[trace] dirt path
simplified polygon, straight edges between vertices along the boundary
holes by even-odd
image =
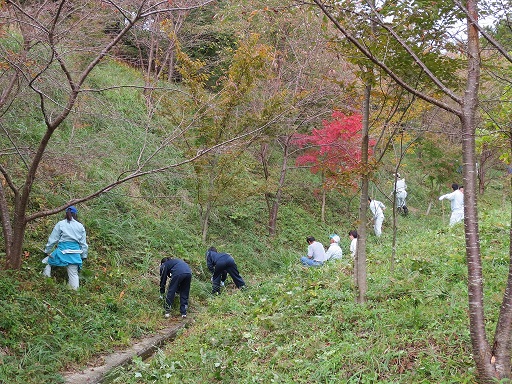
[[[133,358],[138,357],[146,358],[150,356],[161,346],[167,342],[173,340],[179,330],[186,326],[187,322],[180,322],[171,325],[167,328],[160,331],[155,335],[137,343],[128,349],[116,352],[107,356],[102,359],[103,364],[99,366],[91,366],[79,372],[71,372],[63,374],[67,384],[96,384],[103,383],[107,375],[113,368],[124,365],[129,364]]]

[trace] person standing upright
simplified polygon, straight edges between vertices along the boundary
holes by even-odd
[[[405,182],[405,178],[401,178],[400,174],[396,172],[395,177],[395,182],[394,187],[396,199],[396,207],[399,212],[403,213],[403,215],[408,215],[408,209],[406,204],[407,192],[407,186]]]
[[[351,241],[350,246],[350,250],[352,258],[354,259],[356,255],[357,247],[357,239],[358,237],[357,230],[352,230],[348,233]]]
[[[451,204],[451,213],[449,225],[452,226],[457,223],[464,220],[464,196],[457,183],[453,183],[452,186],[453,192],[440,196],[439,199],[440,201],[445,199],[450,200]]]
[[[374,232],[377,237],[380,237],[382,233],[382,224],[384,220],[384,216],[383,211],[385,209],[385,205],[381,202],[376,200],[372,200],[369,196],[368,199],[369,207],[373,215]]]
[[[78,273],[82,267],[82,260],[88,258],[88,245],[86,239],[86,232],[84,226],[78,221],[77,216],[78,211],[75,206],[70,206],[65,211],[65,218],[57,223],[50,235],[44,251],[48,255],[43,261],[47,264],[42,274],[50,278],[52,266],[66,266],[68,274],[68,284],[75,290],[79,288],[79,277]],[[52,252],[55,245],[56,247]]]
[[[183,260],[175,258],[166,257],[161,260],[160,271],[160,294],[163,295],[165,293],[167,280],[170,276],[170,281],[167,290],[167,294],[165,298],[165,317],[169,317],[176,292],[179,292],[180,298],[180,313],[182,318],[186,318],[188,306],[190,287],[191,286],[192,272],[188,264]]]

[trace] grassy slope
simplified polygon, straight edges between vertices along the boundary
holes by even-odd
[[[365,306],[355,305],[350,263],[346,260],[328,265],[320,269],[304,269],[294,260],[289,259],[284,271],[260,282],[244,293],[228,290],[227,295],[208,299],[208,306],[194,317],[194,323],[176,341],[150,362],[139,362],[114,381],[121,383],[173,383],[178,382],[199,383],[217,381],[229,383],[270,382],[304,383],[323,382],[364,383],[380,382],[409,383],[453,383],[472,382],[473,378],[466,310],[466,292],[462,226],[446,230],[438,218],[417,216],[401,220],[397,266],[393,272],[389,272],[390,236],[386,233],[380,241],[373,237],[369,238],[369,300]],[[486,282],[490,319],[494,319],[503,282],[507,269],[499,255],[486,256]],[[507,245],[494,242],[495,246],[503,250]],[[347,254],[348,242],[345,238],[344,248]]]
[[[200,383],[216,381],[230,383],[271,382],[304,383],[330,382],[335,383],[455,383],[474,382],[468,326],[463,227],[447,228],[437,216],[425,217],[420,214],[400,220],[396,269],[390,273],[391,238],[388,231],[380,240],[370,236],[368,248],[369,301],[365,306],[355,305],[350,263],[345,260],[317,269],[304,269],[294,260],[289,259],[284,271],[261,281],[246,292],[229,291],[225,296],[209,298],[207,308],[194,316],[194,323],[172,344],[150,362],[138,362],[114,381],[120,383]],[[508,214],[503,210],[486,211],[482,224],[482,250],[484,261],[486,304],[490,335],[493,329],[507,272]],[[346,253],[349,241],[345,238],[344,247]]]
[[[317,220],[319,204],[303,186],[290,193],[280,212],[279,235],[274,241],[265,238],[265,207],[261,198],[221,209],[212,219],[209,244],[201,244],[197,214],[181,179],[166,174],[155,179],[138,181],[79,207],[81,217],[88,231],[91,252],[83,270],[80,291],[68,291],[64,273],[50,279],[42,278],[41,249],[58,217],[43,218],[30,226],[25,247],[27,252],[22,271],[16,273],[0,271],[0,383],[62,383],[60,372],[78,368],[99,355],[122,347],[166,325],[158,297],[158,263],[162,256],[172,255],[186,259],[194,269],[191,310],[194,323],[168,348],[148,363],[140,362],[116,379],[119,383],[229,382],[438,382],[471,382],[473,378],[467,326],[463,227],[447,229],[438,204],[427,218],[421,212],[426,209],[411,195],[411,208],[418,208],[411,217],[400,220],[396,269],[390,273],[391,242],[388,217],[383,239],[368,238],[369,285],[367,306],[355,305],[350,262],[344,261],[316,269],[303,269],[297,260],[305,250],[305,236],[312,234],[322,240],[335,230],[342,235],[344,252],[348,255],[348,233],[356,209],[346,216],[332,198],[328,224],[323,225]],[[88,128],[96,133],[91,141],[79,142],[85,149],[81,156],[106,150],[110,155],[77,160],[88,165],[77,186],[51,182],[51,192],[39,186],[34,204],[55,205],[73,195],[73,188],[89,188],[87,181],[97,174],[106,179],[117,177],[113,167],[122,162],[136,140],[126,140],[144,117],[99,123],[99,116],[89,116]],[[482,205],[482,240],[489,325],[491,332],[507,271],[508,213],[484,201]],[[242,293],[229,288],[220,298],[209,297],[210,281],[204,263],[204,251],[210,243],[234,255],[251,289]],[[139,100],[132,94],[110,94],[97,105],[119,108],[121,114],[137,113],[131,106]],[[97,73],[98,81],[109,76],[132,76],[126,68],[107,66],[108,74]],[[64,132],[55,146],[76,140]],[[299,185],[302,175],[290,175],[292,185]],[[181,198],[156,199],[151,196],[165,194]],[[88,132],[74,132],[85,140]]]

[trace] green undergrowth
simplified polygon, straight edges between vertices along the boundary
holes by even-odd
[[[349,224],[319,226],[306,233],[308,215],[291,203],[281,212],[287,223],[276,238],[271,239],[259,232],[251,219],[244,216],[258,211],[257,205],[249,203],[244,210],[223,211],[224,226],[214,222],[208,244],[200,243],[194,213],[168,207],[166,211],[140,200],[126,201],[116,194],[105,196],[79,210],[88,232],[91,251],[81,274],[81,288],[76,292],[66,287],[66,270],[57,270],[53,278],[42,278],[41,250],[55,220],[44,220],[29,237],[23,269],[18,272],[1,271],[0,280],[1,299],[0,336],[0,382],[19,383],[61,383],[65,372],[79,370],[102,355],[124,348],[168,325],[170,320],[163,318],[162,303],[158,298],[158,267],[160,258],[169,255],[186,259],[193,270],[189,324],[178,338],[147,361],[136,359],[133,365],[115,369],[108,379],[116,383],[195,383],[214,382],[237,383],[268,382],[305,383],[471,383],[475,382],[468,327],[465,249],[463,226],[450,227],[437,210],[427,217],[419,212],[404,218],[399,216],[395,256],[393,260],[390,218],[386,218],[383,236],[378,239],[369,231],[367,242],[368,284],[367,304],[356,304],[347,232]],[[508,271],[508,214],[504,206],[481,214],[480,228],[485,290],[485,303],[488,331],[492,336]],[[248,287],[245,291],[236,290],[230,280],[221,296],[211,296],[210,275],[206,268],[204,254],[210,243],[234,255]],[[329,263],[320,268],[304,268],[299,263],[299,258],[306,250],[305,236],[313,234],[327,246],[326,238],[333,230],[341,234],[345,259]]]
[[[103,355],[125,348],[178,320],[164,318],[158,287],[158,269],[161,258],[171,256],[187,260],[193,271],[188,325],[178,338],[148,361],[137,359],[131,366],[115,369],[108,379],[116,383],[273,383],[474,383],[468,327],[464,233],[462,225],[448,229],[449,206],[435,201],[429,215],[425,215],[432,197],[418,183],[410,165],[410,217],[399,217],[395,253],[392,247],[390,205],[385,196],[374,196],[388,205],[383,237],[377,240],[368,229],[368,299],[365,305],[356,304],[351,261],[347,259],[314,270],[300,266],[299,259],[306,252],[306,236],[314,236],[327,246],[329,233],[340,233],[345,256],[349,254],[348,232],[356,226],[358,195],[345,196],[330,190],[326,208],[326,224],[320,221],[321,201],[315,190],[321,178],[302,169],[287,173],[287,187],[279,208],[276,237],[268,237],[268,208],[262,194],[214,208],[210,218],[207,242],[202,242],[198,202],[191,182],[194,171],[185,165],[178,170],[135,179],[93,200],[78,205],[80,219],[87,229],[90,256],[84,263],[78,292],[68,289],[66,271],[57,268],[52,278],[42,277],[42,249],[59,215],[39,219],[28,224],[24,247],[24,258],[21,271],[0,271],[0,383],[19,384],[64,383],[64,374],[101,361]],[[179,146],[169,146],[151,155],[169,133],[159,119],[148,124],[143,99],[134,89],[122,90],[113,89],[95,94],[96,105],[56,134],[44,161],[42,176],[34,185],[29,212],[56,207],[78,196],[86,195],[117,179],[145,158],[150,166],[173,163],[180,158]],[[502,190],[491,190],[480,202],[480,242],[483,262],[488,333],[492,336],[508,271],[510,219]],[[211,245],[234,256],[249,289],[239,292],[230,281],[220,297],[211,297],[211,275],[205,265],[205,251]],[[111,76],[127,84],[142,84],[131,68],[108,61],[89,79],[92,87],[107,88]],[[29,101],[23,114],[16,117],[20,135],[33,136],[41,127]]]
[[[208,244],[203,244],[199,236],[198,221],[193,210],[180,209],[177,199],[153,204],[145,199],[130,199],[120,189],[79,207],[79,218],[86,226],[90,248],[88,259],[84,262],[78,292],[67,288],[67,275],[64,268],[55,268],[51,279],[43,277],[42,251],[53,225],[62,217],[52,216],[31,224],[25,247],[25,255],[21,271],[0,271],[0,311],[0,383],[64,383],[64,373],[81,369],[104,355],[128,347],[142,338],[154,335],[158,330],[169,325],[169,319],[163,318],[163,303],[159,298],[159,263],[162,257],[171,256],[185,259],[194,271],[189,312],[192,317],[203,312],[209,304],[211,288],[210,274],[206,267],[205,254],[207,247],[213,244],[222,250],[233,254],[248,285],[255,288],[267,276],[278,272],[298,257],[304,246],[306,234],[301,233],[293,240],[280,238],[263,240],[261,233],[255,230],[251,217],[245,218],[246,224],[239,224],[245,212],[226,209],[223,213],[223,226],[213,219]],[[259,209],[253,204],[247,204],[245,214]],[[289,226],[302,227],[305,216]],[[176,321],[179,313],[175,307],[171,321]],[[239,231],[237,236],[232,236],[235,228]],[[318,232],[329,233],[326,228]]]
[[[396,258],[391,262],[391,235],[388,227],[380,240],[370,234],[368,240],[368,300],[364,305],[356,304],[351,262],[347,259],[326,264],[321,268],[304,268],[296,261],[289,260],[280,272],[274,273],[242,292],[229,287],[220,297],[208,297],[205,304],[178,338],[148,361],[137,359],[131,366],[115,370],[109,379],[116,383],[203,383],[207,382],[246,383],[475,383],[475,378],[468,325],[466,270],[463,225],[447,228],[439,216],[419,215],[399,219]],[[488,333],[492,336],[508,271],[508,213],[502,208],[485,213],[481,221],[481,238]],[[346,255],[348,239],[342,239]]]

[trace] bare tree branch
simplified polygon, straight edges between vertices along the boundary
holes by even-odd
[[[371,61],[380,68],[398,84],[409,92],[426,101],[458,116],[461,116],[461,111],[435,98],[421,92],[411,86],[403,79],[398,76],[393,70],[380,60],[374,56],[372,52],[370,51],[356,38],[345,28],[341,24],[332,14],[321,0],[313,0],[313,1],[331,21],[336,28],[359,50]],[[446,94],[451,97],[451,92]],[[444,92],[446,90],[439,89]]]
[[[93,193],[78,199],[72,199],[66,204],[56,208],[42,211],[26,216],[25,222],[29,222],[35,219],[60,212],[72,205],[87,201],[97,197],[110,191],[122,184],[133,179],[167,171],[174,168],[178,168],[182,166],[193,162],[211,152],[213,152],[229,144],[254,135],[262,131],[280,118],[281,114],[274,117],[262,126],[236,137],[231,138],[206,149],[197,152],[197,154],[189,158],[179,162],[161,167],[143,171],[140,168],[135,170],[127,176],[122,177],[121,175],[116,181],[105,186]]]

